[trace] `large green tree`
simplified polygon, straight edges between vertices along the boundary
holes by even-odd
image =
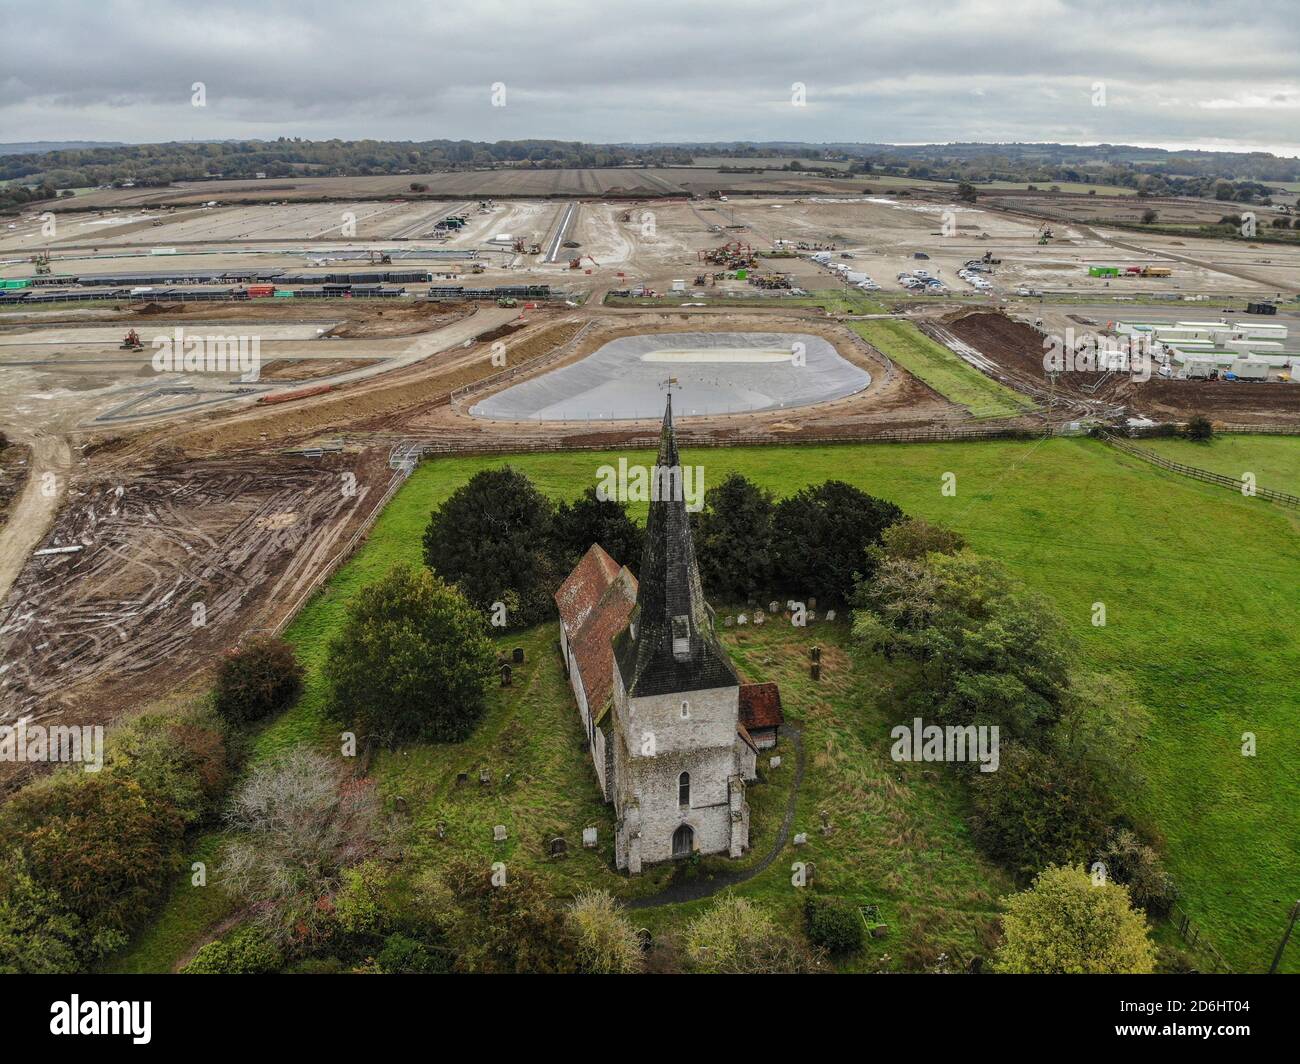
[[[1144,919],[1131,906],[1127,889],[1106,879],[1096,882],[1080,867],[1050,867],[1041,872],[1031,889],[1011,896],[1003,923],[1005,939],[994,963],[1000,972],[1023,974],[1149,974],[1154,968],[1155,956]]]
[[[644,541],[644,532],[629,516],[625,504],[615,500],[602,500],[594,487],[588,487],[582,495],[571,503],[562,501],[557,508],[554,521],[554,538],[565,568],[571,568],[593,544],[598,544],[614,559],[636,573],[639,567]]]
[[[331,716],[346,727],[390,747],[409,741],[461,741],[469,735],[485,709],[485,683],[495,664],[494,648],[485,635],[483,618],[457,589],[427,570],[397,565],[380,581],[365,588],[349,607],[342,631],[330,642],[325,666]]]
[[[507,627],[529,626],[549,617],[553,610],[551,597],[562,576],[554,555],[554,508],[523,473],[507,467],[480,471],[433,512],[423,539],[425,563],[447,580],[456,584],[475,607],[491,613],[496,602],[507,604]]]
[[[742,601],[770,590],[773,572],[774,505],[772,495],[740,474],[733,472],[718,485],[705,491],[705,504],[696,521],[695,544],[703,583],[710,594],[730,601]]]
[[[802,599],[813,595],[824,601],[845,601],[851,595],[856,573],[869,577],[875,564],[868,550],[879,543],[884,530],[904,517],[902,510],[892,503],[874,497],[842,481],[831,480],[800,491],[778,503],[773,519],[776,578],[784,590]]]

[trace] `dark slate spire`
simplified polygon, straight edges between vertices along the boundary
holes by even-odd
[[[636,607],[627,626],[614,641],[615,658],[629,696],[645,696],[731,686],[739,681],[716,637],[712,617],[702,591],[683,488],[683,476],[673,424],[670,393],[663,422],[643,554]]]

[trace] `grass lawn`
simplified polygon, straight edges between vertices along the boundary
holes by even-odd
[[[1173,461],[1237,478],[1248,472],[1254,473],[1256,485],[1300,496],[1300,438],[1288,436],[1220,435],[1208,441],[1197,442],[1173,438],[1155,438],[1136,441],[1137,445]]]
[[[889,311],[883,304],[861,292],[844,289],[813,290],[807,296],[763,296],[756,291],[754,295],[731,297],[712,292],[699,299],[694,298],[690,292],[646,297],[627,297],[607,295],[604,300],[605,305],[620,307],[674,307],[684,303],[705,303],[709,306],[759,306],[769,308],[794,307],[820,307],[832,314],[883,314]],[[774,259],[772,269],[779,272],[781,259]]]
[[[981,373],[950,350],[927,337],[909,322],[883,320],[849,323],[851,328],[878,349],[946,398],[967,408],[977,418],[998,418],[1013,417],[1035,407],[1031,400]]]
[[[1064,613],[1083,665],[1125,678],[1153,714],[1143,758],[1139,816],[1161,834],[1187,910],[1233,966],[1244,971],[1266,969],[1300,879],[1300,753],[1297,733],[1300,607],[1293,578],[1300,561],[1300,518],[1290,512],[1169,474],[1091,440],[1056,440],[956,444],[716,449],[686,453],[684,461],[703,464],[709,485],[737,469],[781,495],[835,476],[964,532],[975,549],[1000,558]],[[985,950],[997,897],[1009,886],[968,842],[962,789],[943,773],[888,761],[887,727],[897,722],[888,698],[891,667],[846,644],[841,625],[806,632],[771,626],[722,631],[744,676],[781,681],[788,717],[803,726],[808,768],[794,827],[810,840],[737,889],[795,916],[799,896],[789,883],[790,860],[812,860],[822,887],[880,903],[892,931],[853,963],[865,967],[929,963],[939,949],[961,958]],[[524,645],[528,659],[509,690],[494,689],[488,718],[467,744],[380,756],[373,768],[384,796],[407,798],[411,820],[407,864],[415,876],[455,848],[544,868],[560,893],[597,883],[628,897],[658,888],[664,871],[631,883],[609,869],[610,822],[578,744],[579,726],[553,647],[556,628],[548,624],[502,643]],[[427,461],[394,498],[359,551],[307,605],[288,632],[310,672],[302,701],[256,737],[258,758],[304,740],[334,744],[337,731],[321,715],[320,663],[350,597],[397,562],[417,562],[428,512],[476,471],[508,461],[486,457]],[[166,970],[203,928],[226,913],[188,885],[188,873],[158,921],[116,964],[124,970]],[[576,497],[616,453],[521,455],[508,460],[554,498]],[[786,763],[750,790],[756,852],[761,855],[781,816],[794,753],[783,740]],[[1242,437],[1242,446],[1260,446],[1260,462],[1300,462],[1300,441]],[[706,902],[636,912],[653,931],[674,927]],[[813,634],[824,645],[825,679],[816,686],[806,676],[806,646]],[[549,833],[564,833],[571,855],[556,862],[544,856]],[[587,823],[600,828],[601,849],[584,853],[576,843]],[[499,848],[490,841],[493,823],[506,823],[511,838]],[[1257,756],[1242,757],[1241,736],[1256,735]],[[1092,626],[1093,603],[1106,603],[1107,625]],[[941,495],[942,477],[957,474],[958,495]],[[1282,967],[1300,972],[1300,949],[1292,947]],[[475,783],[480,765],[493,774],[491,789]],[[823,808],[834,826],[828,837],[818,831]],[[449,826],[445,842],[430,829],[440,819]],[[456,788],[458,771],[470,771],[471,784]],[[196,840],[196,853],[211,853],[209,838]]]

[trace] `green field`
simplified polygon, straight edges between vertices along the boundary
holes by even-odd
[[[965,407],[978,419],[1015,417],[1035,407],[1032,401],[979,372],[946,347],[925,336],[911,322],[891,321],[851,322],[850,327],[871,344],[946,398]]]
[[[965,532],[975,549],[997,557],[1053,601],[1068,621],[1082,665],[1125,678],[1153,715],[1145,749],[1140,818],[1162,837],[1186,910],[1238,971],[1266,969],[1300,880],[1300,755],[1297,733],[1300,607],[1294,575],[1300,562],[1300,516],[1259,501],[1172,475],[1088,439],[956,444],[720,449],[687,452],[684,461],[703,464],[708,485],[737,469],[781,495],[834,476]],[[816,633],[826,647],[827,681],[815,687],[805,678],[805,632],[725,630],[738,666],[747,677],[781,681],[790,718],[804,725],[809,770],[796,819],[824,887],[883,902],[892,935],[857,961],[863,966],[926,963],[940,947],[962,957],[985,947],[995,899],[1007,884],[973,849],[966,836],[962,794],[945,775],[898,772],[880,738],[880,725],[891,720],[888,665],[849,647],[834,625]],[[429,837],[430,824],[444,819],[453,845],[489,855],[491,823],[508,823],[512,858],[547,868],[560,892],[593,881],[629,896],[657,888],[659,880],[623,881],[607,868],[607,853],[572,852],[576,831],[593,822],[607,844],[609,821],[576,743],[580,729],[552,648],[556,629],[549,624],[515,639],[529,655],[516,687],[494,691],[491,712],[475,737],[461,747],[418,748],[376,761],[382,793],[406,797],[412,809],[412,871],[438,864],[443,845]],[[301,740],[333,743],[335,729],[323,720],[319,672],[326,640],[338,628],[348,599],[398,561],[417,562],[428,512],[478,469],[504,464],[501,458],[426,461],[396,496],[361,549],[308,604],[288,633],[309,669],[308,694],[257,738],[254,756],[264,757]],[[229,906],[184,880],[159,920],[113,967],[165,971]],[[508,459],[554,498],[575,497],[616,453],[525,455]],[[784,800],[783,767],[750,792],[756,852],[765,850]],[[787,857],[738,889],[794,914]],[[454,792],[454,773],[487,765],[497,782],[517,764],[512,791]],[[1300,441],[1250,438],[1281,470],[1300,461]],[[551,864],[539,844],[553,830],[570,838],[571,857]],[[637,913],[652,930],[680,920],[695,904]],[[949,471],[957,476],[957,496],[941,495],[941,479]],[[1256,735],[1257,757],[1242,757],[1241,736]],[[836,829],[827,839],[816,831],[824,807]],[[1107,625],[1092,626],[1093,603],[1106,603]],[[1300,972],[1300,949],[1291,948],[1283,968]],[[212,838],[196,841],[196,854],[211,854]]]
[[[1237,478],[1248,472],[1254,474],[1256,486],[1300,496],[1300,438],[1287,436],[1219,435],[1209,441],[1196,442],[1175,438],[1156,438],[1136,441],[1137,445],[1173,461]]]
[[[697,300],[689,292],[647,297],[627,297],[607,295],[604,300],[605,305],[616,306],[676,307],[684,302],[705,303],[713,307],[735,307],[758,306],[769,308],[808,307],[820,307],[832,314],[883,314],[889,311],[883,304],[861,292],[845,289],[817,289],[804,296],[763,296],[756,291],[753,296],[728,297],[714,293]],[[779,271],[781,259],[774,259],[772,269]]]

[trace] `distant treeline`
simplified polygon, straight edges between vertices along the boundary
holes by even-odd
[[[239,141],[86,147],[0,156],[0,179],[59,188],[77,188],[129,182],[143,186],[165,186],[173,182],[220,178],[401,175],[465,169],[517,167],[546,169],[689,165],[700,154],[739,160],[777,155],[791,159],[786,169],[817,171],[828,162],[849,163],[847,171],[835,171],[835,176],[889,176],[981,184],[999,181],[1030,184],[1049,190],[1054,185],[1119,186],[1150,197],[1195,196],[1239,203],[1266,203],[1276,183],[1300,181],[1300,161],[1264,153],[1182,152],[1114,145],[1004,144],[895,145],[764,143],[605,145],[546,140],[498,141],[317,141],[283,137],[273,141]],[[728,169],[747,169],[739,163],[725,164]]]
[[[144,186],[164,186],[172,182],[218,177],[246,179],[264,173],[268,178],[416,174],[453,169],[518,166],[548,169],[690,164],[691,152],[672,148],[642,150],[626,147],[543,140],[484,142],[442,140],[423,142],[395,141],[311,141],[294,138],[280,138],[274,141],[234,141],[214,143],[173,143],[72,149],[0,156],[0,179],[20,180],[27,184],[47,183],[63,189],[129,182]]]

